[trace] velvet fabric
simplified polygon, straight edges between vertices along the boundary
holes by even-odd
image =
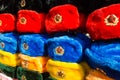
[[[0,79],[3,80],[14,80],[10,77],[9,77],[2,73],[0,73]]]
[[[44,12],[44,5],[43,0],[15,0],[15,13],[16,13],[20,10],[24,10],[22,9],[29,10],[33,10],[39,12]]]
[[[90,35],[92,39],[96,40],[105,39],[105,40],[108,39],[120,38],[120,30],[119,32],[120,26],[119,27],[120,23],[119,21],[120,15],[120,10],[117,8],[120,8],[120,4],[114,4],[112,5],[98,9],[91,13],[89,16],[86,24],[87,30]]]
[[[3,13],[1,14],[0,15],[0,33],[7,32],[11,32],[15,30],[15,18],[12,14],[8,13]]]
[[[83,80],[84,78],[85,73],[84,75],[84,69],[83,68],[80,64],[67,62],[65,62],[55,61],[51,59],[49,60],[48,61],[48,62],[46,66],[47,70],[53,78],[57,79],[58,80],[71,80],[69,79],[78,80]]]
[[[12,54],[12,53],[1,50],[0,51],[0,63],[10,66],[14,67],[20,65],[20,61],[17,53],[16,54]]]
[[[45,44],[46,46],[46,41],[48,36],[43,34],[22,34],[24,35],[20,35],[19,38],[19,47],[20,53],[33,57],[39,56],[43,56],[47,55],[45,47],[46,47]]]
[[[20,67],[18,67],[17,70],[17,76],[18,80],[43,80],[43,78],[42,74],[36,71],[27,70],[27,69]]]
[[[14,11],[14,8],[15,0],[0,0],[0,13],[12,13],[13,15]]]
[[[16,78],[16,71],[17,67],[13,67],[5,65],[1,63],[0,64],[0,72],[5,74],[6,75],[12,78]]]
[[[80,62],[83,56],[84,50],[84,49],[90,45],[91,40],[83,34],[78,34],[74,35],[66,35],[50,38],[47,40],[47,46],[48,56],[52,58],[53,60],[57,60],[65,62]]]
[[[46,64],[49,59],[48,57],[31,57],[23,54],[19,54],[21,66],[24,68],[28,69],[29,70],[37,71],[41,73],[47,72],[46,71]]]
[[[18,18],[16,28],[17,26],[17,31],[20,33],[28,33],[26,32],[31,33],[41,33],[45,32],[45,25],[44,27],[45,22],[44,24],[45,14],[43,13],[39,13],[35,11],[31,10],[20,10],[18,13]]]
[[[0,33],[0,50],[6,51],[12,53],[10,54],[15,54],[17,52],[18,48],[17,43],[18,39],[18,35],[15,33],[11,32],[9,33]]]
[[[79,19],[84,19],[84,17],[81,17],[81,16],[78,11],[76,7],[74,5],[68,4],[64,4],[66,5],[62,5],[56,6],[52,8],[51,8],[46,17],[45,22],[46,30],[48,33],[57,32],[63,31],[74,30],[78,28],[79,27],[81,27],[80,22],[81,24],[81,20]]]
[[[120,55],[120,41],[119,39],[117,40],[101,41],[96,41],[92,43],[91,47],[86,49],[85,53],[87,57],[87,60],[91,67],[92,66],[94,68],[99,68],[104,70],[102,71],[105,71],[108,75],[109,76],[112,78],[116,79],[114,80],[119,80],[119,76],[117,75],[120,75],[120,68],[119,70],[120,66],[120,57],[119,59]]]

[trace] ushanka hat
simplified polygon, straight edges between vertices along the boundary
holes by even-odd
[[[30,70],[37,71],[41,73],[47,72],[46,69],[46,64],[49,59],[48,57],[33,57],[22,54],[19,54],[20,59],[20,63],[22,67],[27,69]]]
[[[36,71],[29,70],[21,67],[18,67],[17,70],[17,76],[18,80],[43,80],[43,75],[40,73]]]
[[[120,76],[120,68],[119,70],[120,66],[120,43],[119,45],[120,41],[119,39],[117,40],[101,41],[96,41],[92,43],[91,47],[86,49],[85,54],[87,58],[87,60],[91,67],[92,66],[94,68],[99,68],[106,72],[106,74],[112,78],[116,79],[114,80],[118,80],[120,79],[119,74]]]
[[[39,56],[43,56],[47,55],[45,47],[46,47],[45,44],[46,46],[46,41],[48,37],[47,35],[41,34],[22,34],[24,35],[20,35],[19,38],[19,47],[20,53],[33,57]]]
[[[16,33],[10,32],[12,33],[0,33],[0,50],[7,51],[5,52],[10,52],[11,54],[15,54],[17,52],[18,48],[18,43],[17,45],[18,39],[18,35]]]
[[[64,4],[66,5],[62,5],[56,6],[50,9],[46,17],[45,22],[46,30],[48,33],[57,32],[61,32],[70,30],[74,30],[78,28],[79,27],[81,27],[81,22],[83,22],[82,19],[84,19],[83,14],[81,18],[81,15],[79,13],[77,8],[73,5],[69,4]]]
[[[48,56],[52,58],[53,60],[57,60],[65,62],[80,62],[82,58],[83,52],[84,54],[84,49],[90,45],[90,39],[83,34],[77,34],[75,35],[66,35],[50,38],[47,40],[47,46]]]
[[[57,79],[58,80],[71,80],[69,79],[78,80],[83,80],[84,78],[84,74],[85,76],[84,70],[82,66],[80,64],[67,62],[55,61],[51,59],[49,60],[48,61],[48,62],[46,66],[47,70],[53,78]]]
[[[24,10],[22,9],[27,10],[33,10],[39,12],[43,12],[44,10],[44,5],[43,0],[15,0],[15,13],[16,13],[20,10]]]
[[[17,67],[13,67],[6,65],[5,65],[1,63],[0,64],[0,73],[2,73],[6,75],[7,76],[11,77],[12,78],[16,78],[16,71]]]
[[[18,16],[16,28],[19,33],[28,33],[26,32],[31,33],[40,33],[45,32],[45,25],[44,27],[45,22],[44,24],[45,14],[43,13],[39,13],[35,11],[31,10],[21,10],[18,12]]]
[[[15,0],[0,0],[0,13],[14,13],[14,8]]]
[[[3,32],[1,33],[6,32],[11,32],[15,30],[15,18],[12,14],[8,13],[1,13],[0,16],[0,33]],[[4,0],[2,0],[2,1],[3,1]]]
[[[120,11],[119,7],[120,9],[120,4],[114,4],[106,7],[104,7],[100,9],[98,9],[91,13],[89,16],[86,24],[88,33],[90,34],[91,38],[95,40],[106,39],[120,38],[120,24],[119,20],[120,16]]]

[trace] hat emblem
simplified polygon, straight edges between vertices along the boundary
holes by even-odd
[[[22,6],[20,7],[25,7],[26,5],[26,1],[25,0],[21,0],[20,5]]]
[[[56,14],[54,17],[55,24],[56,23],[61,23],[62,21],[62,16],[60,14]]]
[[[107,26],[116,26],[118,24],[119,20],[119,19],[115,14],[112,14],[108,15],[105,19],[105,21],[104,21]]]
[[[58,45],[55,49],[56,54],[63,55],[64,54],[64,50],[63,47],[59,46]]]

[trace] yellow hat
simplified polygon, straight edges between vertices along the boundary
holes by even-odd
[[[58,80],[72,80],[70,79],[75,80],[84,80],[84,74],[85,76],[84,71],[84,70],[82,66],[80,64],[74,63],[62,62],[58,61],[54,61],[51,59],[49,60],[48,61],[48,62],[46,66],[47,70],[53,78],[57,79]]]
[[[14,67],[19,65],[20,63],[18,56],[18,54],[12,54],[12,53],[1,50],[0,51],[0,63],[10,66]]]
[[[47,57],[41,57],[43,56],[37,57],[31,57],[23,54],[19,54],[21,65],[22,67],[27,69],[30,70],[37,71],[41,73],[46,72],[46,64],[49,58]]]

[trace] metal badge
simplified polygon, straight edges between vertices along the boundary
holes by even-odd
[[[65,76],[64,72],[60,70],[60,71],[57,72],[57,76],[61,78],[64,78]]]
[[[27,80],[26,76],[22,75],[21,80]]]
[[[56,14],[54,17],[55,24],[56,23],[61,23],[62,21],[62,16],[60,14]]]
[[[25,0],[21,0],[20,5],[22,6],[20,7],[25,7],[26,5],[26,1]]]
[[[3,49],[5,47],[5,43],[4,42],[0,42],[0,45]]]
[[[0,26],[2,26],[2,20],[0,20]]]
[[[27,43],[23,43],[23,48],[26,50],[28,50],[29,47]]]
[[[63,47],[59,46],[55,48],[55,50],[56,54],[63,55],[64,54],[64,50]]]
[[[21,65],[22,63],[22,67],[27,68],[28,68],[28,62],[29,61],[26,60],[22,61]]]
[[[19,20],[20,23],[22,24],[26,24],[27,23],[27,19],[25,17],[21,17]]]
[[[107,26],[116,26],[118,24],[119,20],[119,18],[114,14],[110,14],[112,15],[108,15],[105,19],[104,21]]]

